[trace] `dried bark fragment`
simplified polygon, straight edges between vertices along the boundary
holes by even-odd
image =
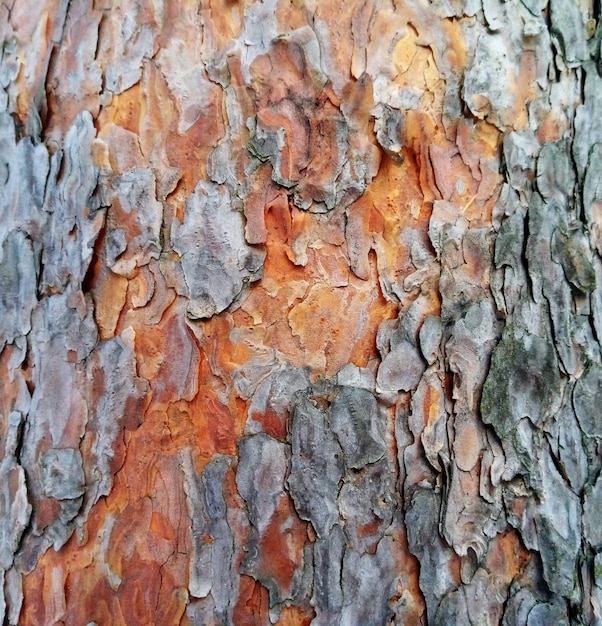
[[[190,452],[182,452],[182,463],[186,480],[185,484],[188,508],[193,532],[193,550],[190,566],[188,589],[193,598],[209,598],[212,602],[207,608],[209,614],[226,623],[231,623],[232,601],[237,579],[233,570],[234,548],[234,536],[228,524],[226,513],[227,507],[223,491],[224,477],[232,463],[232,459],[223,456],[214,458],[206,467],[200,477],[196,475]]]
[[[0,290],[1,306],[3,313],[0,325],[0,345],[13,343],[17,337],[22,337],[27,335],[31,329],[31,314],[37,302],[36,293],[36,284],[37,280],[36,263],[31,243],[21,231],[11,231],[2,244],[0,260]]]
[[[42,272],[39,290],[44,293],[63,292],[69,283],[77,285],[83,282],[92,257],[94,244],[104,220],[100,199],[94,195],[97,188],[98,170],[93,160],[91,144],[96,134],[91,115],[83,111],[74,121],[65,138],[64,158],[59,151],[52,156],[45,208],[50,214],[43,233]]]
[[[242,216],[230,208],[230,198],[228,190],[208,183],[200,183],[187,203],[186,212],[183,223],[174,222],[172,228],[172,246],[181,255],[189,302],[186,314],[192,319],[201,319],[210,317],[225,310],[239,295],[245,285],[259,279],[261,275],[263,256],[260,252],[246,245],[244,240]]]
[[[340,624],[351,623],[359,623],[374,626],[385,623],[391,619],[393,613],[389,605],[389,599],[392,594],[392,589],[396,574],[396,565],[392,556],[391,551],[393,540],[389,538],[383,538],[378,544],[375,554],[359,554],[353,551],[346,552],[343,562],[342,582],[343,596],[343,604],[340,620]]]
[[[0,530],[0,568],[4,571],[9,570],[13,564],[14,555],[18,549],[21,538],[29,523],[32,508],[27,497],[27,486],[25,473],[23,468],[18,462],[16,457],[17,449],[20,443],[20,430],[22,426],[22,417],[18,412],[14,412],[9,415],[8,426],[8,434],[3,458],[0,464],[0,483],[2,487],[2,493],[0,497],[1,516],[2,524]]]
[[[318,536],[326,537],[338,519],[336,500],[339,490],[338,484],[343,475],[345,465],[342,450],[334,433],[330,428],[328,413],[307,392],[300,392],[291,410],[291,445],[292,455],[290,475],[287,480],[288,489],[295,503],[295,507],[301,518],[311,522]]]
[[[262,381],[253,394],[248,411],[248,418],[245,428],[246,434],[254,434],[258,432],[262,432],[281,440],[286,438],[289,412],[295,392],[305,389],[309,386],[309,379],[307,371],[284,366],[274,371]]]
[[[106,265],[115,273],[127,276],[131,275],[136,268],[148,264],[152,258],[159,258],[161,247],[159,239],[164,207],[155,199],[156,179],[149,169],[133,168],[118,176],[112,177],[111,182],[112,191],[111,208],[108,214],[108,224],[113,227],[108,230],[105,242],[107,249]]]
[[[440,496],[428,488],[418,488],[411,496],[411,500],[407,501],[405,509],[405,518],[407,527],[409,548],[418,559],[421,564],[420,573],[420,587],[425,600],[428,621],[433,620],[442,598],[456,586],[449,567],[452,552],[437,532]]]
[[[42,490],[44,495],[58,500],[70,500],[79,498],[84,492],[84,477],[81,454],[76,448],[62,448],[60,449],[51,449],[42,454],[38,461]]]
[[[356,553],[360,555],[367,552],[371,553],[390,527],[393,520],[395,501],[391,494],[393,490],[393,477],[389,463],[384,460],[367,467],[363,472],[348,474],[339,494],[338,501],[340,516],[344,519],[349,545]],[[390,580],[388,576],[382,579]]]
[[[264,434],[260,434],[243,439],[240,444],[240,460],[237,472],[237,485],[239,492],[248,504],[250,522],[261,532],[266,526],[274,514],[280,497],[283,493],[283,485],[288,464],[288,447],[284,444],[273,439]]]
[[[490,33],[481,31],[476,43],[473,62],[467,69],[464,76],[465,80],[462,97],[475,117],[482,119],[486,117],[498,126],[502,126],[510,122],[510,115],[514,104],[512,93],[505,89],[509,76],[513,73],[517,73],[517,60],[512,53],[507,41],[508,34],[501,33]]]
[[[411,391],[418,385],[426,367],[418,345],[418,327],[424,303],[418,298],[405,315],[400,313],[398,325],[390,334],[381,350],[382,360],[378,370],[377,381],[379,388],[386,392]]]
[[[361,468],[382,458],[386,451],[384,439],[384,424],[379,418],[376,400],[372,394],[366,390],[347,388],[343,388],[338,391],[330,407],[329,416],[330,425],[338,440],[345,458],[345,463],[348,468]]]
[[[344,551],[344,535],[340,526],[334,524],[327,537],[317,539],[314,548],[314,572],[312,604],[316,612],[315,623],[320,626],[337,622],[340,618],[343,601],[343,591],[341,585],[341,580]]]
[[[92,439],[89,454],[85,458],[88,472],[87,487],[88,499],[86,505],[86,512],[102,497],[110,493],[115,472],[122,460],[116,446],[119,437],[124,429],[133,430],[138,426],[139,421],[138,412],[143,405],[145,396],[148,391],[148,384],[136,375],[136,363],[134,351],[134,334],[131,330],[120,337],[101,342],[97,345],[88,362],[87,380],[88,388],[94,390],[91,394],[95,400],[91,407],[85,433]],[[112,372],[113,376],[107,376],[105,372]]]

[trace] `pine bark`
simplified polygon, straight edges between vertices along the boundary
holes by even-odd
[[[2,0],[0,9],[0,623],[35,625],[140,624],[368,626],[372,625],[602,625],[602,354],[602,27],[597,24],[599,4],[569,0],[298,0],[39,0]]]

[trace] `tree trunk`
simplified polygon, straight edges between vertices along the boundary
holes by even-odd
[[[602,357],[602,86],[597,3],[551,0],[315,1],[237,0],[3,0],[0,4],[0,328],[0,615],[7,624],[313,625],[317,626],[602,624]]]

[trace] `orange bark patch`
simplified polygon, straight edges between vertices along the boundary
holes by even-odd
[[[26,399],[27,399],[29,394],[26,382],[29,376],[29,370],[26,363],[14,373],[11,364],[11,359],[15,357],[16,347],[12,345],[6,345],[0,354],[0,413],[3,417],[0,421],[0,439],[3,451],[8,424],[8,417],[13,409]]]
[[[398,529],[395,534],[395,541],[392,545],[393,549],[392,555],[395,560],[399,574],[397,587],[394,591],[391,601],[401,599],[403,608],[403,618],[407,624],[421,624],[420,619],[425,610],[424,599],[419,584],[420,565],[417,559],[409,551],[405,529]]]
[[[284,607],[280,615],[278,622],[275,622],[280,626],[309,626],[315,616],[315,612],[309,607],[294,607]]]
[[[496,536],[492,542],[486,560],[486,566],[489,571],[494,573],[501,578],[504,584],[508,585],[524,568],[526,564],[531,558],[529,551],[525,548],[515,530],[510,530]]]
[[[221,105],[221,88],[213,84],[210,104],[194,124],[182,135],[178,134],[175,130],[168,133],[166,140],[166,150],[169,155],[169,164],[180,169],[183,177],[190,189],[194,188],[199,179],[206,176],[207,160],[209,153],[217,144],[224,134]]]
[[[137,135],[140,133],[140,121],[145,112],[145,105],[143,95],[143,89],[141,83],[137,83],[121,94],[114,96],[111,105],[114,123]]]
[[[238,601],[233,610],[233,623],[242,626],[262,626],[269,622],[269,603],[268,590],[250,576],[242,575],[240,579],[240,583]]]
[[[41,498],[36,513],[36,527],[40,532],[53,522],[56,521],[60,513],[61,507],[59,501],[52,498]]]
[[[136,333],[136,351],[138,356],[139,374],[150,382],[153,393],[152,405],[164,408],[168,404],[182,399],[191,400],[197,392],[200,353],[191,333],[185,324],[182,303],[176,302],[164,315],[160,322],[153,326],[146,326],[143,316],[132,311],[126,320],[141,332]]]
[[[306,537],[306,524],[299,519],[287,494],[283,495],[271,520],[264,532],[259,543],[260,551],[260,558],[258,572],[261,579],[268,578],[274,580],[285,596],[289,594],[294,574],[303,564],[303,548]]]

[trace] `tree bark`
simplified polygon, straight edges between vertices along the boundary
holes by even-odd
[[[0,621],[9,624],[139,624],[377,626],[388,624],[602,625],[602,419],[602,128],[601,27],[597,25],[599,4],[569,0],[297,1],[169,0],[3,0],[0,4],[0,575]]]

